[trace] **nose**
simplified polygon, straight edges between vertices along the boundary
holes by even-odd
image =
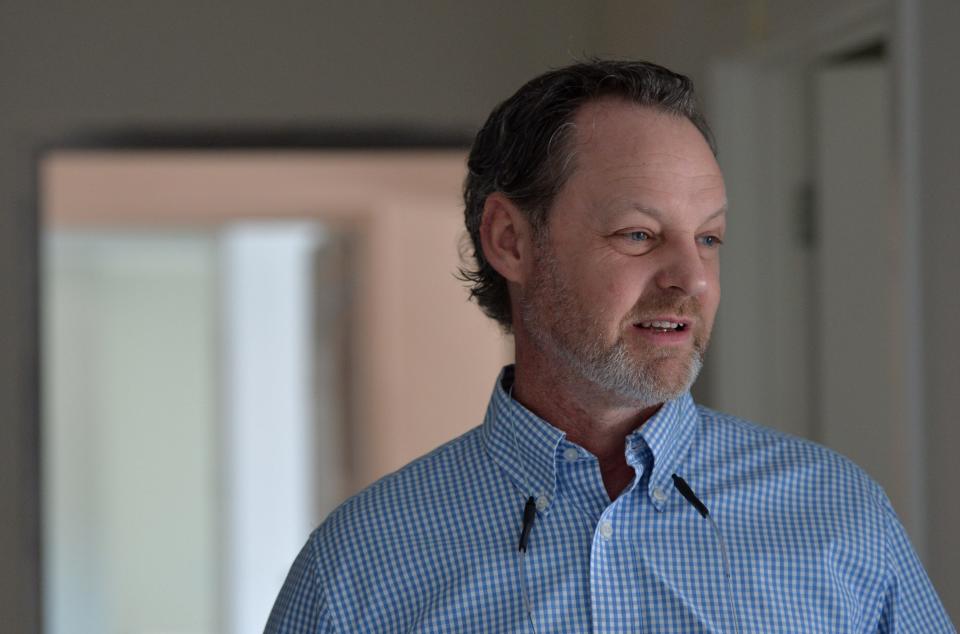
[[[680,291],[685,295],[693,297],[701,295],[709,288],[709,273],[695,242],[691,241],[682,243],[677,243],[664,246],[661,251],[661,258],[660,267],[655,279],[658,286],[664,290]]]

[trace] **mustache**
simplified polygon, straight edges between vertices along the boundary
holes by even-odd
[[[651,319],[665,315],[674,315],[680,317],[686,317],[699,318],[702,312],[702,307],[700,301],[694,297],[686,296],[681,297],[661,295],[653,298],[639,300],[627,315],[627,320],[633,323]]]

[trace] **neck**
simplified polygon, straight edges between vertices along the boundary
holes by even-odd
[[[517,352],[513,397],[530,411],[565,432],[568,440],[585,448],[597,457],[606,490],[610,499],[614,500],[633,479],[635,470],[625,461],[625,438],[659,410],[663,403],[645,404],[632,402],[616,394],[612,394],[584,378],[574,374],[561,363],[544,363],[535,355],[525,355],[518,345]]]

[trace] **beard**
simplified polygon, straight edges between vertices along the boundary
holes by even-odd
[[[709,330],[702,320],[699,301],[679,291],[664,291],[658,295],[641,298],[619,325],[616,339],[612,342],[604,341],[605,326],[600,313],[577,301],[569,282],[560,275],[557,258],[547,246],[537,247],[538,255],[537,273],[519,302],[519,315],[525,330],[535,347],[547,358],[562,365],[564,369],[606,391],[639,406],[650,406],[674,399],[689,390],[699,374],[709,339]],[[665,314],[694,317],[693,346],[684,349],[651,345],[631,350],[623,334],[640,322]]]

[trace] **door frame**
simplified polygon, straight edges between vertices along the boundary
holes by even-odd
[[[469,386],[485,386],[509,357],[511,348],[494,325],[466,300],[466,291],[453,278],[458,246],[450,228],[462,227],[460,189],[467,150],[461,145],[388,148],[272,147],[249,143],[224,147],[175,143],[158,146],[134,144],[121,146],[55,148],[45,152],[38,166],[38,213],[43,228],[154,230],[208,229],[217,231],[229,223],[248,220],[318,220],[332,229],[351,236],[351,262],[355,257],[358,281],[353,292],[358,313],[351,315],[350,339],[357,342],[349,368],[352,384],[348,407],[351,422],[346,459],[352,468],[343,493],[351,493],[442,441],[479,423],[487,397],[446,388],[415,368],[444,356],[456,366],[439,373],[450,381],[459,376]],[[473,404],[472,415],[439,422],[416,408],[442,411],[454,401]],[[421,295],[427,286],[435,301],[419,303],[400,290],[418,280]],[[455,328],[439,326],[424,315],[443,312],[460,320]],[[230,601],[222,596],[221,618],[230,623]],[[406,337],[396,337],[398,326],[421,325]],[[483,348],[473,354],[450,354],[465,346]],[[446,337],[447,346],[428,345],[432,337]],[[415,420],[416,434],[399,424]],[[386,395],[378,399],[361,398],[372,392]],[[474,333],[468,337],[457,337],[458,330]],[[364,453],[353,454],[363,440]],[[423,399],[425,390],[436,394]],[[413,242],[422,249],[406,248]]]

